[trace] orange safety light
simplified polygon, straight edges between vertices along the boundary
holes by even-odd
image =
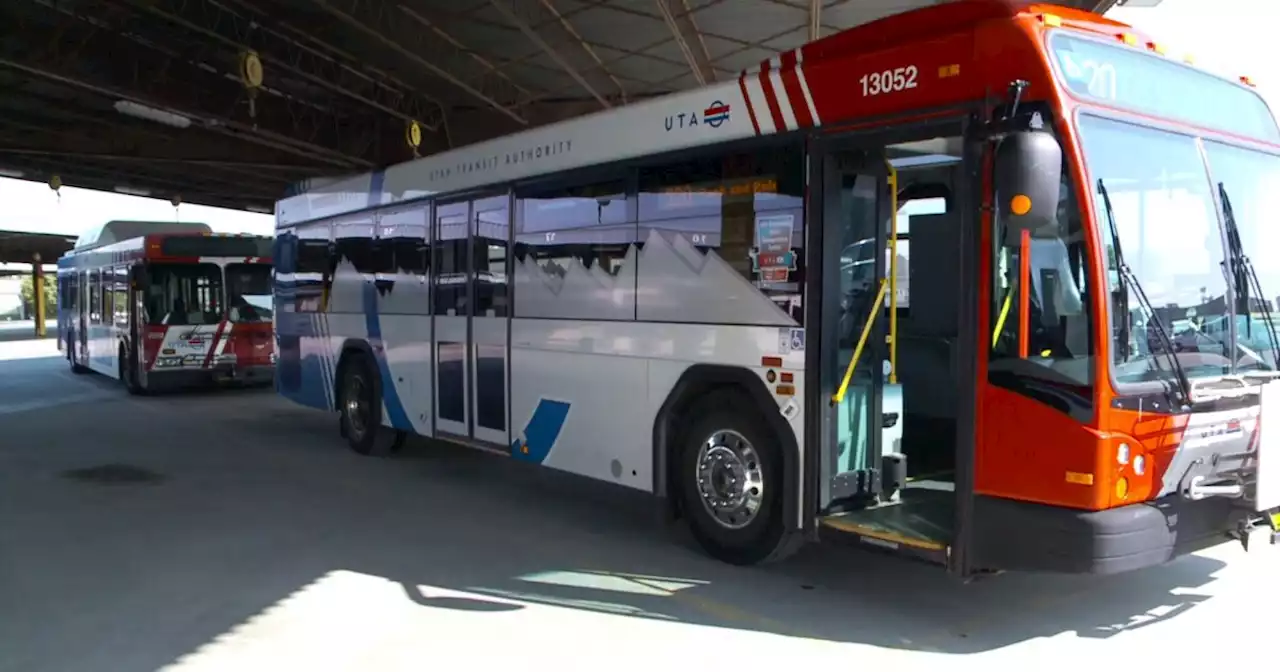
[[[1013,214],[1021,216],[1030,212],[1032,205],[1031,199],[1027,196],[1022,194],[1018,194],[1013,197],[1010,202],[1010,210]]]

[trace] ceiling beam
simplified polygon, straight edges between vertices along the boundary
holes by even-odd
[[[372,166],[370,162],[355,157],[345,156],[333,150],[230,119],[224,116],[201,111],[196,108],[187,108],[149,99],[123,90],[91,83],[73,75],[49,70],[33,65],[0,57],[0,67],[9,69],[99,96],[107,101],[132,103],[171,116],[175,119],[185,119],[189,125],[220,135],[258,144],[341,168],[365,167]]]
[[[215,0],[113,0],[127,5],[136,11],[150,14],[189,31],[196,36],[238,52],[254,51],[263,63],[265,80],[278,78],[277,70],[338,95],[356,104],[381,113],[405,123],[416,122],[431,130],[438,130],[444,113],[442,105],[406,87],[400,88],[359,73],[357,69],[316,48],[305,45],[264,24],[262,16],[250,18]],[[223,33],[228,30],[241,38],[233,39]]]
[[[588,55],[605,76],[609,78],[618,90],[619,99],[625,104],[629,101],[627,91],[619,79],[605,64],[604,60],[597,52],[573,26],[567,14],[561,12],[553,5],[552,0],[540,0],[545,9],[556,19],[565,31]]]
[[[490,4],[510,23],[537,47],[550,58],[584,90],[598,101],[605,108],[612,108],[612,104],[605,96],[601,95],[565,57],[548,43],[532,28],[526,20],[518,15],[513,7],[505,0],[489,0]]]
[[[655,0],[661,14],[670,29],[696,80],[702,86],[716,81],[716,73],[711,61],[705,42],[692,16],[687,0]]]
[[[181,42],[172,34],[152,36],[139,31],[148,27],[132,20],[124,30],[103,24],[101,5],[81,5],[81,12],[60,5],[55,10],[61,36],[59,44],[51,44],[45,58],[38,58],[34,48],[0,54],[0,66],[26,76],[71,92],[99,97],[99,102],[90,106],[96,113],[116,117],[122,101],[162,111],[176,130],[195,128],[211,134],[237,138],[343,169],[371,167],[372,163],[362,158],[368,147],[347,151],[333,147],[354,145],[353,140],[367,139],[367,134],[352,134],[342,129],[333,113],[321,106],[266,86],[254,102],[234,70],[237,66],[221,63],[200,40]],[[167,123],[154,114],[147,117],[152,123]],[[256,108],[255,115],[241,115]],[[163,45],[166,38],[176,46]],[[83,14],[91,10],[100,12],[95,15]]]
[[[473,86],[454,74],[451,60],[456,62],[460,53],[450,45],[418,31],[406,31],[393,4],[384,0],[310,0],[315,4],[360,34],[390,50],[434,76],[446,81],[522,125],[528,125],[528,121],[515,108],[513,104],[520,97],[513,94],[508,80],[494,77],[484,77],[480,87]],[[487,85],[506,94],[483,90]],[[368,22],[359,18],[362,14],[370,17]],[[499,99],[506,98],[510,103]]]

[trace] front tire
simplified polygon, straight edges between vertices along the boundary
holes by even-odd
[[[68,340],[67,345],[67,357],[70,367],[70,371],[74,374],[81,375],[87,373],[89,370],[78,362],[76,351],[76,344],[74,340]]]
[[[734,565],[753,565],[782,559],[798,548],[798,535],[787,529],[783,516],[786,489],[780,443],[750,397],[735,390],[714,392],[690,409],[680,440],[679,479],[683,511],[695,540],[712,557]]]
[[[137,396],[141,396],[147,393],[146,387],[141,384],[139,380],[136,361],[129,357],[125,347],[121,346],[118,352],[118,365],[120,378],[129,394]]]
[[[361,455],[384,456],[397,452],[405,441],[405,432],[382,426],[382,398],[376,370],[368,356],[359,352],[351,352],[343,362],[341,383],[339,389],[338,408],[340,416],[340,432],[352,450]]]

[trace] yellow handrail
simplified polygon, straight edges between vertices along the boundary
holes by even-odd
[[[992,349],[996,348],[1001,333],[1009,313],[1016,283],[1011,285],[1006,291],[1006,295],[992,336]]]
[[[836,405],[841,403],[846,393],[856,366],[870,333],[871,328],[884,300],[888,282],[882,278],[876,298],[872,305],[849,364],[839,387],[831,399],[831,404]]]
[[[897,254],[898,180],[898,174],[896,169],[887,158],[885,162],[888,172],[888,179],[891,197],[891,215],[889,237],[889,249],[890,253],[889,268],[889,357],[890,363],[889,384],[897,384],[896,368],[897,340],[897,278],[896,274],[897,264]]]

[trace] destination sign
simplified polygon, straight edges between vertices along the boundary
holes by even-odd
[[[1058,32],[1051,39],[1051,49],[1060,80],[1072,93],[1142,113],[1269,141],[1280,141],[1280,132],[1261,97],[1251,90],[1181,63],[1136,48],[1106,43]]]

